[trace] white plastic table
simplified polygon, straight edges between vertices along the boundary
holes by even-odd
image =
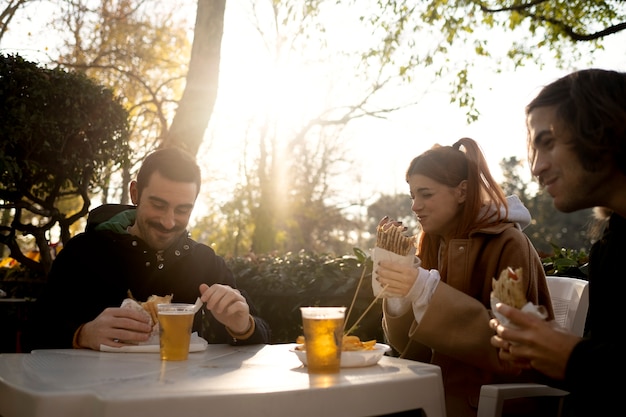
[[[162,362],[156,353],[117,353],[82,350],[42,350],[27,354],[0,354],[0,417],[67,417],[78,416],[101,417],[127,417],[148,416],[152,417],[197,416],[237,417],[254,416],[327,417],[378,416],[403,411],[420,409],[429,417],[445,417],[445,403],[440,368],[433,365],[385,356],[377,365],[359,368],[343,368],[339,374],[328,376],[309,375],[294,353],[289,351],[293,344],[238,346],[210,345],[205,352],[190,353],[189,360],[180,362]]]

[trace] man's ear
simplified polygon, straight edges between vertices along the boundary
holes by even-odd
[[[462,180],[456,188],[457,200],[457,201],[460,205],[466,201],[467,193],[467,180]]]
[[[129,191],[131,200],[134,205],[138,205],[139,199],[139,191],[137,187],[137,183],[134,179],[130,184]]]

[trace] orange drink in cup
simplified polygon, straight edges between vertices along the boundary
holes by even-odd
[[[158,304],[158,315],[160,339],[160,352],[161,360],[174,361],[186,360],[188,357],[191,334],[195,312],[193,304],[172,303],[170,304]]]
[[[337,373],[340,371],[340,365],[345,315],[346,307],[301,307],[308,373],[314,374]]]

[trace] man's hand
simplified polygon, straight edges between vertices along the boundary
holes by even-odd
[[[495,319],[490,320],[490,327],[497,332],[491,339],[491,344],[499,350],[499,357],[503,360],[511,361],[521,368],[533,368],[554,379],[564,379],[565,370],[568,359],[574,347],[581,339],[576,335],[565,332],[554,323],[543,320],[535,316],[499,302],[496,306],[497,312],[508,318],[511,325],[505,327]]]
[[[199,288],[201,295],[201,300],[206,303],[206,307],[220,323],[224,324],[230,331],[236,334],[245,334],[250,328],[250,312],[249,307],[245,299],[238,290],[226,285],[218,284],[214,284],[210,287],[205,284],[201,284]]]
[[[85,324],[80,331],[76,340],[80,347],[99,350],[101,344],[116,347],[120,347],[129,344],[135,344],[149,340],[152,328],[149,323],[149,318],[142,312],[126,308],[107,308],[98,316],[92,321]]]

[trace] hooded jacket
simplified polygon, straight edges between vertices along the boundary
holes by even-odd
[[[492,278],[498,278],[501,271],[507,267],[522,268],[527,300],[546,307],[552,320],[553,312],[543,266],[537,252],[521,229],[530,222],[530,215],[518,198],[508,198],[509,216],[506,221],[495,223],[483,228],[472,231],[467,239],[453,239],[448,243],[447,276],[440,279],[421,318],[417,323],[412,308],[397,316],[392,313],[387,300],[383,302],[383,326],[387,339],[393,348],[404,358],[433,363],[441,367],[446,395],[447,414],[454,417],[475,416],[477,408],[481,385],[491,383],[537,380],[541,377],[535,372],[515,376],[499,359],[497,350],[489,342],[494,333],[489,327]]]
[[[209,247],[192,240],[187,233],[182,233],[178,240],[163,252],[154,251],[141,239],[128,233],[126,229],[134,223],[136,212],[134,206],[116,205],[103,205],[93,210],[89,215],[85,232],[70,239],[54,261],[47,282],[37,300],[30,328],[24,339],[25,350],[41,348],[71,348],[74,334],[81,325],[94,319],[107,307],[119,307],[124,299],[130,295],[137,300],[144,301],[151,295],[173,295],[172,302],[194,303],[199,295],[199,287],[202,282],[210,285],[218,283],[237,288],[235,278],[223,260]],[[253,344],[270,342],[270,329],[266,322],[257,316],[255,308],[248,296],[242,291],[250,307],[250,312],[255,322],[255,332],[246,340],[237,340],[231,336],[224,325],[219,322],[204,308],[195,317],[193,330],[210,343]]]

